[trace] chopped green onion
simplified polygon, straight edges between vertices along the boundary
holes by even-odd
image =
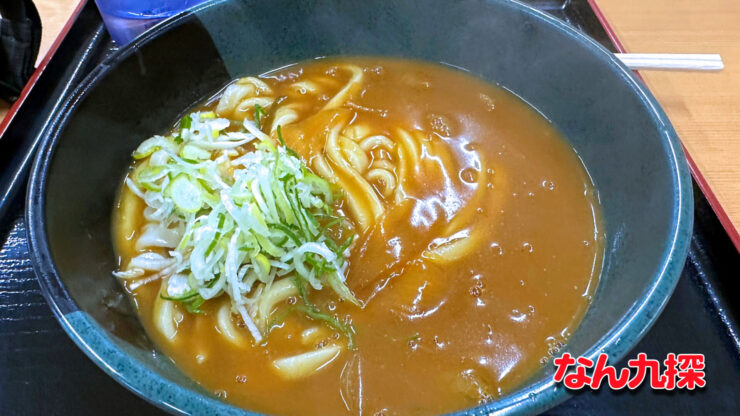
[[[323,225],[322,225],[320,229],[320,233],[323,233],[335,226],[341,223],[342,223],[342,219],[337,217],[332,219]]]
[[[280,144],[285,147],[286,145],[282,135],[281,129],[281,125],[278,125],[277,128],[277,134]]]
[[[136,170],[135,178],[136,182],[143,187],[148,190],[157,192],[161,190],[161,186],[158,182],[168,175],[168,170],[162,166],[146,166]]]
[[[162,294],[160,294],[160,298],[167,300],[180,302],[185,301],[186,301],[193,298],[198,295],[198,291],[189,291],[182,295],[178,296],[170,296]]]
[[[350,247],[353,241],[355,236],[353,235],[351,235],[351,236],[347,238],[343,244],[339,247],[338,252],[343,253]]]
[[[176,149],[176,144],[170,141],[166,138],[162,136],[154,136],[141,143],[132,155],[134,159],[139,160],[150,156],[158,150],[162,149],[166,149],[172,151]]]
[[[193,161],[193,163],[198,163],[197,161],[207,160],[211,158],[211,152],[190,144],[186,144],[180,151],[180,155],[184,160],[189,161]]]
[[[200,307],[205,301],[198,292],[193,290],[179,296],[168,296],[160,293],[160,298],[171,301],[180,302],[186,309],[189,313],[198,314],[203,313]]]
[[[254,267],[255,265],[255,270],[258,276],[259,280],[266,283],[271,267],[269,260],[264,254],[260,253],[254,257],[253,262]]]
[[[341,334],[348,340],[348,348],[353,350],[356,348],[355,343],[355,337],[356,333],[355,328],[351,325],[347,325],[341,322],[336,318],[320,311],[314,307],[310,307],[305,305],[295,305],[295,308],[301,311],[310,317],[316,320],[321,321]]]
[[[201,314],[204,312],[199,308],[205,303],[205,299],[198,295],[191,300],[183,303],[187,311],[192,314]]]
[[[222,213],[219,213],[219,219],[217,229],[213,239],[209,245],[205,253],[205,257],[208,257],[216,246],[221,237],[222,229],[224,225],[225,220],[226,216]]]
[[[192,118],[190,115],[186,115],[179,121],[179,126],[181,130],[186,130],[191,128],[192,124]]]
[[[261,121],[263,117],[267,115],[267,111],[260,105],[255,103],[254,108],[254,119],[255,123],[260,130],[262,127],[262,125]]]
[[[203,203],[202,198],[202,193],[198,186],[188,179],[187,175],[179,175],[169,184],[165,192],[172,200],[175,205],[180,209],[188,213],[195,213],[200,209]]]
[[[254,308],[248,308],[264,291],[254,289],[269,288],[276,280],[293,279],[306,307],[296,308],[310,318],[321,321],[346,337],[354,348],[354,329],[315,307],[309,300],[309,292],[327,287],[344,300],[360,304],[344,283],[345,252],[352,242],[351,236],[340,246],[332,238],[331,230],[343,221],[334,214],[335,189],[328,182],[312,173],[296,152],[286,146],[281,126],[277,127],[277,145],[265,135],[248,154],[240,148],[226,152],[217,151],[222,142],[213,142],[234,120],[219,118],[213,111],[184,115],[171,137],[155,136],[144,141],[134,153],[134,157],[143,161],[130,177],[144,192],[143,197],[158,221],[173,229],[181,229],[182,237],[171,255],[179,262],[177,270],[186,272],[189,291],[179,296],[162,295],[163,299],[179,302],[190,313],[202,313],[201,307],[215,297],[225,295],[230,298],[232,310],[239,310],[244,320],[252,319],[264,326],[270,319]],[[263,107],[255,105],[254,121],[260,129],[269,113]],[[255,339],[262,339],[270,329],[246,322]],[[247,118],[242,124],[255,131]],[[145,160],[161,149],[156,157]]]
[[[286,237],[293,241],[297,246],[301,244],[299,237],[287,226],[283,224],[278,223],[276,224],[269,224],[268,226],[273,229],[278,230],[283,233],[284,233]]]

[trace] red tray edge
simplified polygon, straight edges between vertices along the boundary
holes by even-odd
[[[16,115],[19,108],[24,103],[26,98],[35,85],[38,79],[46,68],[50,60],[56,52],[63,39],[65,38],[85,4],[88,0],[80,0],[70,17],[66,22],[62,29],[37,67],[22,90],[18,98],[9,109],[5,116],[0,122],[0,138],[1,138]]]

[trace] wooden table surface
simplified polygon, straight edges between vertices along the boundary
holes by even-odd
[[[643,77],[666,111],[686,147],[736,229],[740,229],[740,0],[595,0],[628,52],[721,53],[727,69],[719,73],[642,72]],[[79,0],[35,0],[44,26],[39,60],[43,57],[77,4]],[[0,120],[7,109],[7,104],[0,102]]]
[[[668,115],[688,152],[711,188],[736,230],[740,230],[740,0],[595,0],[628,52],[659,53],[721,53],[726,69],[717,73],[701,73],[642,71],[641,75]]]

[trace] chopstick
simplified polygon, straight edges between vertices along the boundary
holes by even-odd
[[[724,65],[720,54],[649,54],[627,53],[616,53],[615,55],[629,68],[635,70],[665,70],[688,71],[718,71],[723,69]]]

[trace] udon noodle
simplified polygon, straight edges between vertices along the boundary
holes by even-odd
[[[237,80],[181,118],[170,133],[145,140],[136,151],[115,210],[114,233],[121,268],[115,273],[127,289],[153,339],[187,374],[219,396],[249,409],[279,414],[431,414],[450,411],[500,397],[537,371],[567,340],[585,312],[600,272],[602,243],[596,194],[578,157],[545,119],[507,92],[453,70],[412,61],[358,58],[309,62]]]

